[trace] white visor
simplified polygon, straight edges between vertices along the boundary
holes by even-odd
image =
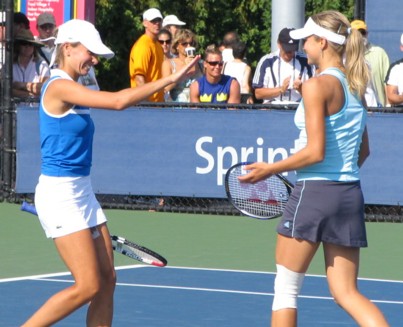
[[[342,35],[333,32],[320,26],[313,21],[310,17],[305,24],[303,28],[290,31],[291,38],[296,39],[303,39],[313,35],[319,36],[337,44],[342,45],[345,43],[346,37]]]

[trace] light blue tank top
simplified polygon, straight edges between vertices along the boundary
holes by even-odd
[[[94,131],[94,125],[90,115],[90,109],[86,108],[75,106],[70,109],[63,115],[53,115],[46,111],[43,102],[43,98],[49,85],[55,80],[61,78],[72,79],[62,71],[58,71],[56,76],[54,76],[45,83],[42,90],[41,99],[39,108],[41,152],[42,158],[41,173],[48,176],[68,177],[85,176],[89,176],[92,162],[92,147]]]
[[[367,113],[360,99],[350,92],[346,78],[343,72],[335,68],[330,68],[321,73],[321,75],[326,74],[334,76],[339,79],[344,91],[345,99],[345,103],[342,109],[337,113],[326,118],[326,146],[325,159],[321,162],[301,169],[297,171],[297,180],[322,180],[345,181],[354,181],[359,180],[358,156],[364,130],[366,125]],[[305,147],[307,143],[307,137],[305,125],[305,113],[303,99],[297,109],[294,120],[296,126],[300,129],[300,133],[298,141],[298,148],[301,149]]]

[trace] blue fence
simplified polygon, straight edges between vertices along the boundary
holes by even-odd
[[[242,110],[151,108],[133,108],[120,112],[101,110],[92,110],[92,116],[96,126],[92,175],[94,191],[99,194],[171,196],[225,198],[223,183],[225,172],[233,164],[240,161],[267,161],[272,162],[286,157],[294,152],[298,131],[293,123],[294,110]],[[402,150],[403,130],[403,115],[394,113],[373,113],[369,115],[368,128],[370,137],[371,155],[361,172],[363,190],[367,204],[397,205],[403,201],[403,154]],[[15,189],[17,193],[33,193],[40,173],[40,162],[38,116],[38,108],[21,104],[17,107],[17,172]],[[291,172],[287,175],[291,181],[295,180],[295,174]]]

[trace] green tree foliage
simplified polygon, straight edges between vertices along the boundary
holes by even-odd
[[[248,51],[247,56],[252,68],[255,67],[259,58],[270,51],[271,37],[271,0],[159,0],[113,0],[96,0],[96,25],[105,43],[112,48],[115,53],[115,57],[108,61],[102,60],[97,68],[97,76],[102,89],[109,90],[117,90],[129,86],[128,59],[132,45],[143,32],[142,19],[142,13],[147,9],[153,7],[159,8],[163,15],[175,14],[187,23],[186,27],[196,33],[201,51],[208,45],[213,43],[219,44],[226,32],[236,30],[243,41],[246,42]],[[354,0],[305,0],[307,17],[314,13],[329,9],[334,9],[342,12],[351,20],[354,9]]]

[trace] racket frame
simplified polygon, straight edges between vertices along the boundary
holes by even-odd
[[[160,267],[163,267],[167,265],[167,260],[163,257],[157,253],[145,247],[132,242],[120,236],[110,235],[111,239],[113,250],[129,257],[138,261],[148,264]],[[146,254],[142,256],[137,253],[141,252]]]
[[[164,257],[157,253],[145,247],[132,242],[120,236],[110,235],[111,240],[112,244],[113,250],[138,261],[144,263],[160,267],[163,267],[167,265],[167,261]],[[28,212],[34,215],[38,215],[35,207],[36,206],[25,201],[24,200],[20,208],[23,211]],[[144,256],[138,255],[139,251],[145,254]]]
[[[238,167],[248,165],[254,162],[239,162],[230,167],[227,171],[225,177],[225,189],[229,202],[240,212],[245,215],[249,217],[258,219],[263,220],[267,220],[277,218],[283,215],[281,211],[279,214],[273,215],[269,215],[265,216],[255,215],[240,207],[238,205],[233,199],[233,196],[231,195],[229,183],[229,179],[232,171]],[[287,190],[289,196],[295,186],[287,179],[283,175],[279,174],[273,174],[277,177],[283,182]]]

